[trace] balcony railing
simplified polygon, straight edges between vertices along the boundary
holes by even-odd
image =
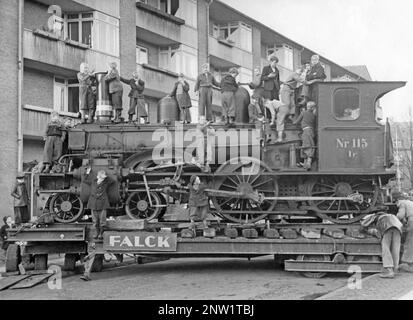
[[[151,6],[143,3],[137,2],[136,18],[136,22],[138,29],[142,29],[146,32],[138,32],[138,38],[142,39],[151,43],[162,43],[163,45],[167,45],[181,42],[181,25],[185,24],[185,21]],[[154,33],[156,37],[149,36]]]
[[[209,51],[210,55],[214,56],[222,60],[228,61],[228,66],[233,65],[241,66],[252,70],[252,53],[241,49],[236,46],[232,43],[223,43],[223,40],[219,39],[209,36]]]
[[[24,32],[24,48],[23,50],[24,58],[30,60],[42,63],[42,64],[59,68],[63,68],[67,70],[79,70],[79,66],[83,61],[88,63],[97,70],[106,70],[108,63],[114,61],[119,63],[119,58],[102,53],[88,48],[90,47],[71,41],[65,41],[47,34],[45,31],[35,30],[34,31],[26,29]]]
[[[145,81],[145,93],[152,96],[159,98],[163,97],[168,94],[172,91],[174,85],[178,78],[178,74],[170,71],[146,64],[142,64],[142,77]]]

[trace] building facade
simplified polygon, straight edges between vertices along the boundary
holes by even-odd
[[[76,77],[80,64],[86,61],[94,71],[106,71],[110,62],[116,61],[122,76],[129,77],[137,69],[146,83],[145,93],[150,122],[158,122],[158,101],[171,92],[179,72],[184,73],[191,87],[190,93],[193,106],[191,110],[194,120],[197,114],[197,97],[193,89],[201,65],[207,61],[218,80],[230,67],[237,67],[240,72],[238,81],[243,83],[251,81],[254,68],[262,68],[267,62],[267,56],[275,52],[279,58],[281,80],[304,62],[309,61],[314,52],[293,41],[220,1],[202,0],[71,0],[0,0],[1,8],[0,14],[1,42],[0,53],[1,61],[0,86],[3,92],[4,113],[0,120],[2,138],[0,144],[3,154],[0,161],[1,189],[9,192],[17,170],[22,168],[22,163],[42,159],[44,129],[54,109],[63,116],[76,118],[79,110],[79,87]],[[337,79],[346,76],[346,80],[365,80],[358,75],[321,56],[328,80]],[[12,200],[8,192],[1,192],[0,197],[0,216],[12,213]],[[221,103],[219,91],[214,89],[213,104],[218,110]],[[125,86],[123,99],[125,114],[128,106],[128,91]]]

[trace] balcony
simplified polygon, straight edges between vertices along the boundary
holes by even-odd
[[[173,72],[150,65],[144,64],[141,69],[142,77],[145,81],[145,94],[157,98],[161,98],[170,93],[173,89],[174,85],[178,78],[178,74]]]
[[[168,14],[149,5],[137,1],[136,5],[138,9],[136,12],[137,34],[138,39],[151,43],[163,46],[173,45],[181,43],[181,25],[185,24],[185,21],[172,15]]]
[[[79,70],[80,63],[86,62],[97,71],[107,69],[107,64],[112,61],[120,62],[118,58],[92,50],[88,47],[82,44],[71,41],[64,41],[46,32],[38,30],[32,31],[27,29],[24,32],[24,40],[23,53],[25,60],[25,65],[36,69],[41,68],[42,70],[57,74],[63,74],[65,69],[73,75],[74,71]]]
[[[209,35],[209,52],[211,56],[215,57],[215,60],[219,60],[217,64],[223,66],[221,67],[241,66],[252,70],[252,53],[248,52],[237,47],[232,43],[226,42],[213,37]],[[225,60],[227,65],[223,65]]]

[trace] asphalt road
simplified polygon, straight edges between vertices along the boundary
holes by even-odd
[[[213,258],[204,259],[198,258],[187,258],[175,259],[142,265],[132,265],[105,270],[99,273],[92,273],[93,281],[87,282],[82,281],[78,275],[63,278],[61,289],[50,290],[46,282],[30,289],[5,290],[0,292],[0,300],[13,299],[100,299],[177,299],[181,300],[190,299],[217,299],[221,300],[230,299],[295,299],[302,300],[315,299],[341,287],[347,284],[348,275],[330,275],[320,279],[314,279],[306,278],[298,274],[284,271],[280,266],[276,266],[271,256],[253,259]]]

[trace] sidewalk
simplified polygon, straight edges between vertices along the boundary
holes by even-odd
[[[383,279],[379,277],[379,273],[362,279],[361,289],[350,289],[349,287],[345,286],[317,299],[318,300],[413,300],[413,273],[401,273],[393,279]]]

